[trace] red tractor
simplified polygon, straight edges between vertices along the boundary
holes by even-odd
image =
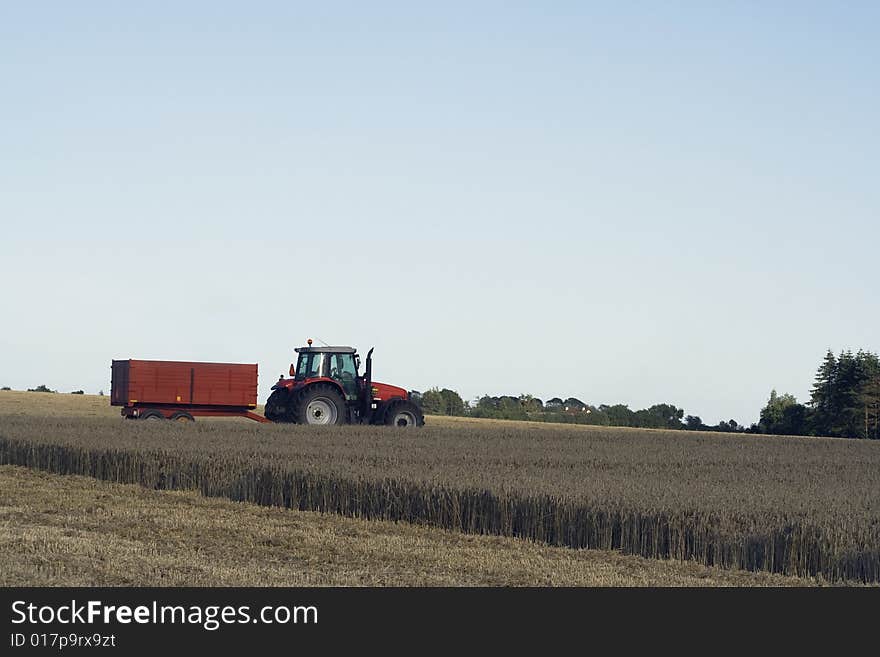
[[[364,375],[359,376],[360,358],[354,348],[342,346],[313,347],[309,339],[308,346],[295,349],[298,354],[297,364],[291,364],[289,380],[282,378],[275,384],[265,406],[265,418],[275,422],[334,425],[343,424],[373,424],[403,427],[419,427],[424,425],[423,413],[404,388],[372,381],[372,349],[368,351]]]

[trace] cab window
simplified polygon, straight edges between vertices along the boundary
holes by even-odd
[[[300,380],[310,378],[326,376],[325,354],[319,353],[304,353],[299,356],[295,378]]]
[[[352,396],[356,394],[356,379],[357,373],[354,358],[354,354],[330,354],[330,377],[340,382],[347,396]]]

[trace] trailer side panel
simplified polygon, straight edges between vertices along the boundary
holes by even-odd
[[[113,361],[113,383],[111,389],[111,405],[175,404],[180,405],[254,407],[257,401],[257,364],[247,364],[134,360]]]

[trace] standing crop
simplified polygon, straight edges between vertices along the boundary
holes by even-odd
[[[568,547],[613,549],[654,558],[692,559],[705,564],[839,580],[880,581],[880,444],[842,440],[624,430],[496,425],[432,428],[410,433],[372,427],[316,427],[260,426],[206,422],[193,426],[95,419],[0,416],[0,462],[163,489],[196,489],[205,494],[261,504],[371,518],[426,523],[467,532],[516,536]]]

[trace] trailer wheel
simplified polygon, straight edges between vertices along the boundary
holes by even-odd
[[[180,411],[172,415],[170,419],[181,423],[185,423],[194,422],[195,418],[190,414],[184,411]]]
[[[313,384],[300,393],[296,401],[296,408],[295,417],[297,422],[301,424],[320,425],[336,425],[345,423],[345,402],[341,394],[333,386],[326,384]]]
[[[141,414],[141,420],[166,420],[165,416],[159,411],[155,410],[148,410]]]
[[[389,405],[385,415],[385,424],[389,426],[402,427],[419,427],[424,425],[424,417],[421,410],[417,405],[409,401],[397,401]]]

